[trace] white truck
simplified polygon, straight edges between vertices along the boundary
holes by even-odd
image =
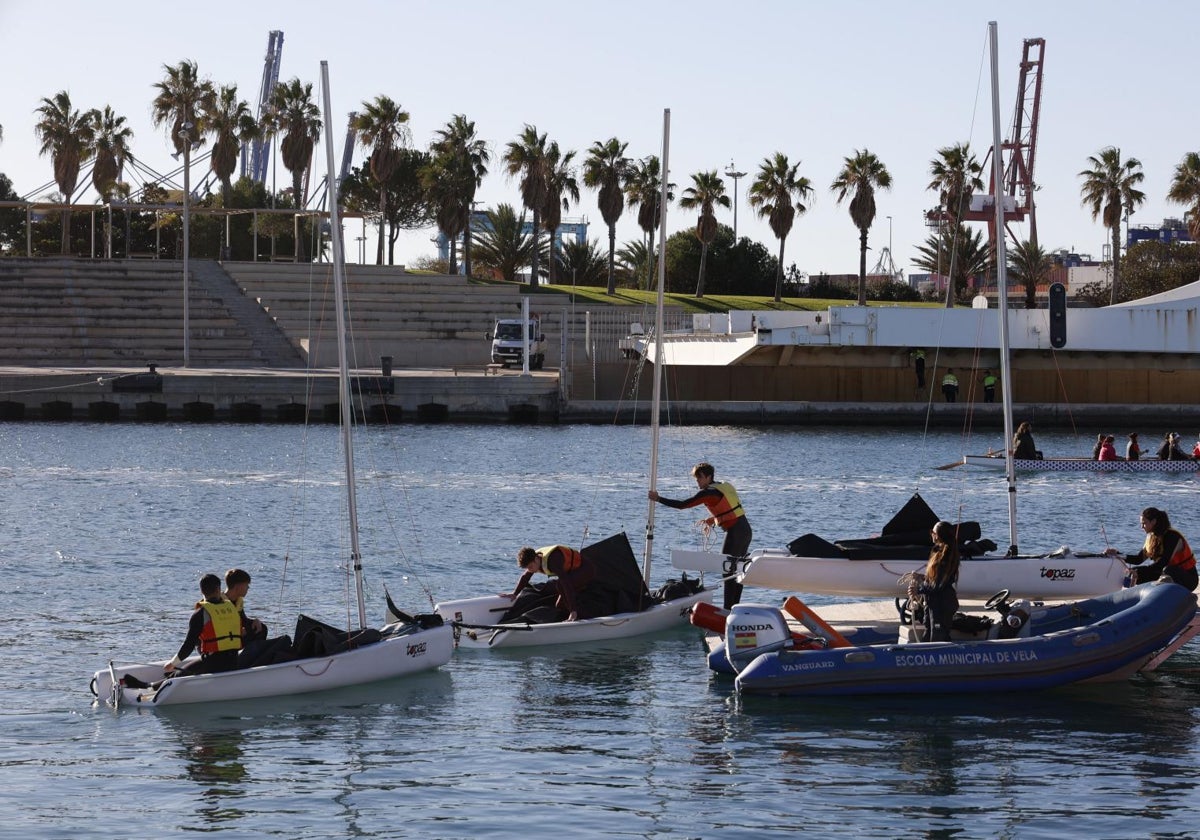
[[[491,343],[491,362],[506,367],[510,365],[518,367],[523,366],[524,350],[524,333],[522,319],[496,319],[493,329],[485,335]],[[530,369],[542,369],[545,357],[545,338],[541,331],[539,318],[531,317],[528,322],[529,362]]]

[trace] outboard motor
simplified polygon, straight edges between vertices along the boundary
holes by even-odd
[[[734,606],[726,621],[725,636],[725,649],[727,657],[736,671],[740,671],[760,654],[787,648],[792,645],[792,634],[784,615],[779,608],[767,605],[743,603]]]
[[[1032,605],[1028,600],[1020,599],[1008,604],[1000,623],[999,638],[1004,639],[1020,637],[1022,630],[1028,622],[1032,611]]]

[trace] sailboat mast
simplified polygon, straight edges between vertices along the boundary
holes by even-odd
[[[1006,245],[1004,220],[1003,169],[998,74],[997,23],[993,21],[988,24],[990,53],[993,132],[992,176],[996,239],[995,243],[998,313],[1000,336],[1000,365],[1006,458],[1005,465],[1008,492],[1009,524],[1009,541],[1008,556],[1016,556],[1017,550],[1015,469],[1011,444],[1013,437],[1013,408],[1008,315]]]
[[[351,548],[351,561],[354,572],[360,627],[366,627],[366,616],[362,577],[361,553],[359,540],[352,433],[352,406],[348,362],[345,305],[345,262],[340,215],[337,176],[333,140],[328,63],[321,60],[321,78],[325,131],[329,208],[330,238],[333,250],[333,271],[339,367],[339,399],[341,419],[342,445],[344,454]]]
[[[664,109],[661,172],[661,183],[659,232],[660,254],[658,269],[655,329],[655,353],[654,357],[651,419],[651,445],[649,475],[649,486],[651,490],[656,489],[659,439],[663,350],[665,267],[665,254],[668,189],[670,117],[670,109]],[[644,581],[649,586],[653,548],[656,502],[650,501],[648,508],[643,574]]]

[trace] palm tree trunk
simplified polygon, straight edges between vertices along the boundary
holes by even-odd
[[[708,248],[708,243],[702,241],[702,248],[698,279],[695,296],[698,298],[703,298],[704,294],[706,260]]]
[[[776,302],[781,302],[782,296],[782,291],[783,271],[786,237],[781,237],[780,241],[779,260],[777,270],[776,282],[774,300]]]
[[[472,237],[471,232],[472,214],[469,212],[467,225],[463,235],[463,253],[464,275],[469,279],[472,275],[471,244]]]
[[[457,275],[457,236],[451,236],[449,239],[449,267],[448,265],[449,274],[453,275]]]
[[[380,190],[380,215],[378,239],[377,254],[377,265],[382,266],[384,257],[385,226],[387,216],[386,187],[381,183]]]
[[[1119,245],[1119,236],[1120,226],[1119,221],[1112,229],[1112,280],[1110,290],[1110,305],[1114,305],[1117,301],[1118,281]]]
[[[533,243],[533,252],[531,262],[531,268],[530,285],[532,289],[538,287],[538,277],[540,250],[540,214],[535,209],[532,219]]]
[[[550,250],[548,270],[548,285],[554,285],[556,278],[556,259],[557,229],[549,231],[550,243]]]
[[[615,228],[615,224],[608,225],[609,237],[608,272],[607,290],[606,293],[610,296],[615,295],[615,275],[614,271],[615,261],[615,241],[616,237]]]
[[[866,261],[868,234],[868,229],[865,227],[860,228],[860,259],[859,272],[858,295],[858,306],[866,306]]]
[[[648,263],[646,291],[656,288],[652,282],[655,271],[656,262],[655,245],[655,232],[652,230],[648,232],[649,242],[647,253]]]
[[[62,232],[61,245],[61,255],[65,256],[70,254],[70,233],[71,213],[69,209],[61,211],[61,228]]]

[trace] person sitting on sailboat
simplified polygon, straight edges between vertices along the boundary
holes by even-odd
[[[1136,555],[1124,555],[1115,547],[1106,548],[1105,555],[1122,558],[1130,566],[1129,586],[1156,580],[1163,575],[1194,592],[1200,582],[1197,570],[1195,557],[1187,541],[1179,531],[1171,526],[1167,512],[1153,507],[1148,507],[1141,512],[1140,525],[1147,535],[1143,548]],[[1145,565],[1146,560],[1152,561]]]
[[[183,675],[214,673],[235,670],[238,666],[238,653],[242,648],[242,627],[241,616],[233,603],[221,595],[221,578],[214,574],[205,574],[200,581],[202,599],[189,620],[188,632],[177,654],[164,668],[164,673],[173,674],[185,659],[199,646],[202,660],[181,671]]]
[[[515,599],[529,583],[534,574],[541,573],[551,576],[559,596],[555,606],[568,612],[566,621],[573,622],[579,619],[578,594],[595,579],[595,567],[578,551],[565,545],[552,545],[535,550],[531,547],[524,547],[519,550],[517,557],[518,566],[525,570],[512,593],[505,593],[504,597]]]
[[[913,575],[908,585],[908,596],[910,600],[922,595],[925,604],[924,615],[925,628],[924,641],[950,641],[950,632],[959,603],[955,587],[959,573],[960,561],[957,526],[945,521],[938,521],[933,527],[931,533],[933,544],[923,575]]]
[[[693,467],[691,472],[700,490],[687,500],[675,500],[662,497],[653,489],[648,492],[648,499],[676,509],[685,509],[704,504],[712,515],[700,522],[707,528],[715,525],[721,527],[726,533],[722,549],[723,554],[734,557],[742,557],[748,553],[752,537],[752,530],[735,488],[727,482],[715,482],[715,468],[710,463],[702,462]],[[724,609],[729,610],[740,601],[743,586],[730,576],[724,582]]]
[[[1141,451],[1138,439],[1138,433],[1134,432],[1128,434],[1128,442],[1126,452],[1126,460],[1139,460],[1141,455]]]

